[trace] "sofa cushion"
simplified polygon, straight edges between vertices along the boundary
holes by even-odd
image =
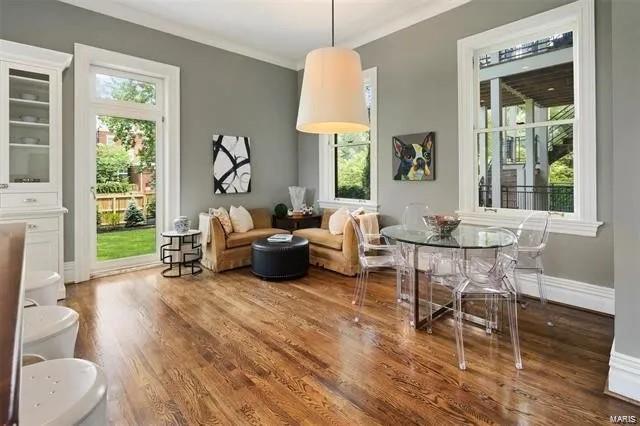
[[[236,232],[229,234],[227,238],[226,243],[227,248],[234,248],[249,245],[254,241],[261,238],[265,238],[275,234],[284,233],[288,235],[289,231],[281,229],[275,228],[259,228],[240,233]]]
[[[320,228],[308,228],[294,231],[293,234],[300,237],[306,238],[310,243],[336,250],[342,250],[343,238],[344,238],[342,234],[338,235],[334,235],[329,232],[329,230]]]
[[[243,233],[254,229],[254,226],[252,218],[249,212],[242,206],[237,207],[231,206],[229,214],[230,218],[233,228],[234,233]]]

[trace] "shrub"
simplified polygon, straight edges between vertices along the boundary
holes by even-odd
[[[106,182],[96,183],[96,192],[100,194],[127,193],[131,191],[132,184],[126,182],[120,181],[110,181]]]
[[[104,218],[104,221],[109,225],[113,227],[115,227],[119,225],[121,221],[121,217],[120,213],[116,212],[105,212],[101,214]]]
[[[102,218],[101,213],[97,208],[96,210],[96,223],[97,227],[100,227],[102,223]]]
[[[145,222],[142,210],[137,206],[136,202],[132,199],[129,204],[124,214],[125,226],[128,227],[134,227],[143,224]]]
[[[146,207],[146,216],[147,220],[152,219],[156,217],[156,201],[155,197],[150,197],[147,202]]]

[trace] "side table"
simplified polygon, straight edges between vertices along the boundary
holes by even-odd
[[[288,216],[279,218],[274,215],[273,218],[273,224],[274,228],[285,229],[291,232],[298,229],[313,228],[320,228],[322,219],[322,215],[312,215]]]
[[[169,241],[161,246],[160,251],[160,258],[163,264],[170,266],[160,273],[165,277],[171,278],[182,276],[182,268],[190,268],[190,275],[196,275],[202,272],[202,267],[198,264],[202,257],[202,246],[200,241],[201,231],[197,230],[190,230],[184,233],[179,233],[175,231],[167,231],[161,233],[162,237],[167,238]],[[177,264],[177,274],[175,271]]]

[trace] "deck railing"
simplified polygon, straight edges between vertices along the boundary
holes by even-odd
[[[501,208],[505,208],[527,210],[538,210],[571,213],[574,211],[574,194],[573,185],[561,185],[538,186],[526,186],[522,185],[510,186],[501,186]],[[492,196],[492,189],[491,185],[479,185],[479,207],[493,207]]]

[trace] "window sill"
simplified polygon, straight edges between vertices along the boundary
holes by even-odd
[[[362,207],[368,212],[378,212],[380,206],[376,203],[371,201],[345,200],[320,200],[318,201],[320,208],[324,208],[337,209],[342,207],[346,207],[350,209],[356,209]]]
[[[522,214],[511,214],[488,212],[479,212],[457,211],[458,216],[462,219],[464,223],[477,225],[498,226],[509,228],[517,228],[525,216]],[[552,216],[550,224],[550,232],[564,234],[592,237],[596,237],[598,229],[604,222],[595,222]]]

